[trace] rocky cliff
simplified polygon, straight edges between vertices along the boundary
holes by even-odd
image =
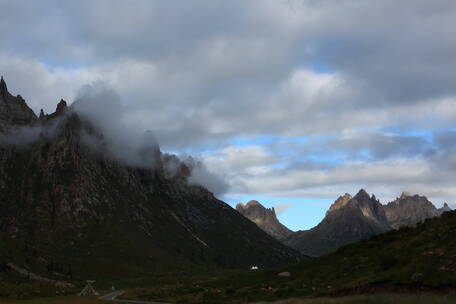
[[[151,166],[132,166],[109,154],[103,135],[96,127],[61,100],[54,114],[45,115],[42,111],[39,119],[20,97],[12,97],[2,79],[1,85],[0,120],[2,127],[0,145],[0,234],[5,244],[21,244],[27,258],[19,257],[14,250],[0,251],[0,259],[23,267],[40,269],[47,265],[60,265],[57,269],[72,269],[73,275],[79,276],[129,274],[176,270],[195,265],[211,265],[219,267],[247,267],[253,265],[263,266],[294,262],[300,257],[298,253],[275,240],[203,187],[191,185],[186,181],[193,168],[179,161],[173,156],[162,153],[155,142],[142,151],[143,161],[149,162]],[[176,174],[165,174],[169,162],[177,165]],[[23,135],[26,128],[28,137],[25,141]]]
[[[438,208],[439,213],[442,214],[442,213],[452,211],[452,210],[448,205],[447,203],[443,203],[445,204],[440,208]]]
[[[257,201],[252,200],[247,203],[248,204],[238,203],[236,209],[237,211],[252,221],[260,227],[264,231],[275,238],[281,240],[294,233],[278,221],[274,208],[266,208]]]
[[[374,196],[370,197],[365,190],[361,190],[352,198],[348,193],[338,198],[327,212],[323,220],[315,227],[309,230],[296,232],[284,239],[284,243],[299,250],[303,253],[310,256],[319,256],[330,252],[345,244],[368,238],[369,237],[390,230],[385,213],[381,204]]]
[[[16,125],[26,125],[31,123],[38,118],[36,116],[34,113],[28,106],[24,100],[20,95],[14,96],[9,93],[6,83],[2,76],[0,79],[0,131],[4,130],[7,126]]]
[[[441,215],[445,211],[452,210],[446,205],[440,209],[437,209],[425,196],[413,195],[403,193],[400,197],[384,206],[385,213],[390,226],[397,229],[403,226],[413,226],[418,223],[422,222],[426,219]]]

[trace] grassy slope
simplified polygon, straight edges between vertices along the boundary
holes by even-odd
[[[399,294],[379,294],[377,295],[371,295],[353,296],[338,298],[323,298],[301,299],[292,299],[273,302],[276,304],[452,304],[456,302],[456,295],[448,295],[444,296],[428,294],[413,295]]]
[[[306,260],[298,264],[280,268],[253,272],[232,272],[228,274],[221,274],[216,277],[177,283],[149,288],[134,290],[124,296],[139,299],[158,299],[176,302],[210,303],[273,300],[295,297],[333,294],[337,295],[393,291],[401,292],[432,291],[447,291],[456,289],[456,211],[446,213],[440,218],[430,219],[414,228],[405,228],[376,236],[368,240],[342,247],[337,252],[323,257]],[[291,271],[291,277],[277,277],[279,271]]]

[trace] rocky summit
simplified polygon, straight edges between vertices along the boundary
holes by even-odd
[[[270,235],[279,240],[281,240],[292,234],[293,232],[285,226],[278,221],[274,208],[265,208],[262,204],[254,200],[250,200],[247,204],[239,203],[236,206],[236,210],[259,226],[261,229]]]
[[[414,195],[410,195],[406,193],[402,193],[400,197],[384,206],[385,213],[389,224],[393,228],[397,229],[403,226],[413,226],[425,220],[425,219],[435,217],[441,215],[443,212],[451,210],[446,203],[441,209],[437,209],[425,196]]]
[[[14,96],[9,93],[6,83],[1,76],[0,83],[0,131],[4,130],[5,127],[11,125],[26,125],[31,123],[38,118],[36,116],[34,113],[28,106],[24,100],[20,95]]]
[[[71,272],[73,276],[86,277],[120,274],[124,275],[181,269],[195,265],[207,265],[213,267],[249,267],[253,265],[263,266],[295,262],[301,255],[277,241],[203,187],[187,183],[193,167],[161,151],[154,141],[141,152],[146,165],[133,166],[109,153],[108,145],[101,131],[62,100],[53,114],[45,114],[42,110],[39,119],[20,96],[14,97],[8,92],[5,82],[2,78],[0,100],[0,224],[1,247],[12,246],[10,250],[0,250],[0,260],[31,270],[50,269],[49,276]],[[174,167],[174,174],[166,174],[171,162]]]
[[[345,244],[361,240],[380,233],[385,232],[391,229],[382,206],[375,196],[369,196],[365,190],[361,190],[352,198],[348,193],[338,198],[333,204],[327,212],[323,220],[315,227],[309,230],[301,231],[296,232],[284,239],[284,243],[299,250],[303,253],[310,256],[319,256],[330,252]]]
[[[360,190],[356,196],[354,197],[347,193],[336,200],[330,207],[326,214],[325,218],[315,227],[309,230],[296,232],[291,234],[283,240],[284,243],[299,250],[306,255],[317,256],[325,254],[333,251],[345,244],[361,240],[380,233],[393,229],[397,229],[404,226],[413,226],[429,218],[439,216],[443,213],[451,210],[446,202],[442,208],[437,209],[426,197],[417,195],[411,195],[404,193],[394,201],[382,206],[374,195],[369,196],[365,190]]]

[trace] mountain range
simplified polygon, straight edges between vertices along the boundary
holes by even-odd
[[[394,201],[383,206],[374,195],[370,196],[365,190],[361,189],[354,197],[347,193],[339,198],[331,205],[324,218],[317,226],[308,230],[292,232],[280,223],[272,209],[267,209],[258,202],[252,201],[245,205],[239,203],[236,209],[258,225],[263,230],[289,246],[298,250],[302,253],[309,256],[320,256],[334,251],[343,245],[365,239],[384,232],[406,226],[413,226],[429,218],[440,216],[444,212],[451,210],[446,202],[442,208],[436,208],[426,197],[404,193]],[[283,231],[287,233],[277,233]]]
[[[176,156],[163,153],[152,139],[138,152],[142,165],[131,164],[111,153],[107,139],[95,123],[74,109],[76,102],[70,107],[63,99],[59,102],[54,113],[45,114],[42,110],[38,118],[20,95],[14,96],[9,92],[2,76],[0,86],[0,263],[11,265],[11,269],[21,268],[68,280],[68,272],[73,277],[109,277],[119,273],[124,275],[176,270],[202,265],[210,267],[249,267],[253,265],[265,266],[296,262],[302,255],[276,240],[203,187],[187,181],[198,164],[178,160]]]

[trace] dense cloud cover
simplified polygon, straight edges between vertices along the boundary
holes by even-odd
[[[456,96],[456,40],[453,29],[456,25],[456,4],[453,0],[359,1],[314,0],[210,1],[119,1],[0,1],[0,74],[5,75],[11,91],[21,94],[37,112],[41,107],[50,112],[58,99],[77,100],[81,87],[102,81],[115,89],[122,104],[122,124],[140,130],[152,130],[163,149],[198,154],[209,169],[225,176],[231,187],[228,196],[235,197],[249,195],[329,198],[364,187],[384,199],[392,198],[402,191],[417,192],[428,196],[438,204],[445,200],[452,204],[456,196],[455,150]]]

